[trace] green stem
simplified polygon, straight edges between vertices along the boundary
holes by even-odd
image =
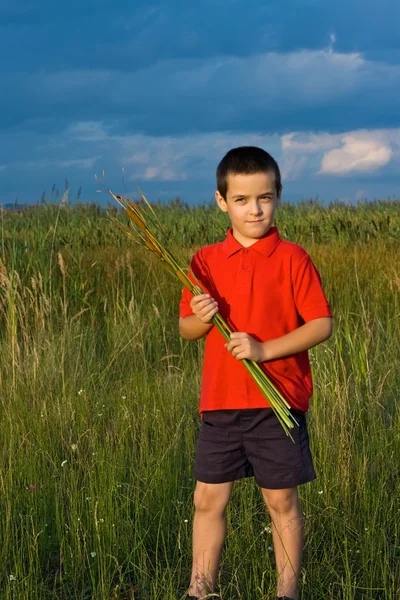
[[[267,400],[282,426],[286,434],[294,441],[289,430],[293,428],[294,424],[299,425],[290,410],[290,405],[269,379],[265,373],[255,361],[246,359],[242,361],[258,387]],[[219,313],[218,313],[211,319],[226,341],[230,341],[230,335],[232,331]]]

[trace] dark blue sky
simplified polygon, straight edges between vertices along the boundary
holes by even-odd
[[[400,198],[400,38],[398,31],[400,4],[397,0],[355,0],[349,1],[300,0],[201,0],[197,3],[173,1],[113,3],[103,0],[92,3],[74,0],[65,5],[44,0],[39,3],[15,0],[0,0],[0,202],[35,202],[46,189],[49,197],[53,183],[62,190],[67,177],[73,197],[82,186],[82,201],[107,201],[106,197],[96,193],[95,174],[106,173],[106,183],[117,192],[123,192],[122,180],[133,191],[137,182],[151,199],[179,196],[193,203],[213,197],[216,164],[230,147],[242,144],[259,144],[276,156],[284,175],[284,198],[291,200],[318,195],[326,200],[386,197],[393,194]]]

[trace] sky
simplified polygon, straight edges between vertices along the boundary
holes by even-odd
[[[71,0],[66,4],[47,0],[0,0],[0,203],[35,203],[45,194],[47,200],[59,201],[68,180],[69,201],[108,203],[107,188],[121,194],[134,193],[138,184],[151,201],[178,197],[191,204],[213,200],[216,165],[230,148],[241,145],[260,145],[277,159],[283,175],[283,200],[292,201],[317,197],[324,202],[400,198],[400,38],[398,31],[400,4],[397,0],[263,0],[133,1]]]

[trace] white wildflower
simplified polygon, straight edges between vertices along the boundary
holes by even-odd
[[[272,533],[272,528],[270,527],[265,527],[264,530],[264,532],[268,533]]]

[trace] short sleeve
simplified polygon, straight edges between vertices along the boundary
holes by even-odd
[[[307,322],[317,318],[326,317],[332,317],[332,313],[321,284],[321,278],[310,257],[306,254],[295,269],[293,279],[293,289],[296,307],[299,314],[304,321]]]
[[[206,293],[208,290],[208,280],[206,272],[206,266],[200,250],[194,255],[190,264],[190,270],[192,271]],[[183,289],[179,307],[179,312],[181,319],[194,314],[190,305],[192,295],[185,286]],[[195,284],[196,282],[189,271],[187,275]]]
[[[181,318],[184,318],[193,314],[193,312],[191,308],[190,303],[192,296],[192,295],[186,287],[184,287],[182,291],[182,294],[179,306],[179,314]]]

